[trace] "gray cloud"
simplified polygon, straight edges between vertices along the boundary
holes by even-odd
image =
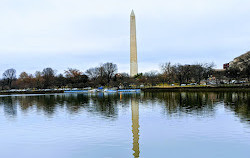
[[[125,1],[109,0],[94,0],[90,1],[80,0],[11,0],[13,1],[2,0],[0,3],[0,53],[1,57],[0,64],[0,74],[6,69],[12,67],[16,68],[18,72],[25,71],[32,72],[50,66],[61,72],[68,67],[74,67],[83,70],[91,66],[96,66],[101,63],[108,61],[117,63],[121,72],[129,72],[129,15],[132,7],[135,11],[137,22],[138,50],[139,71],[148,71],[152,69],[159,69],[159,64],[168,61],[175,63],[214,62],[220,69],[223,63],[230,61],[235,57],[249,50],[250,36],[250,23],[248,19],[250,12],[248,8],[250,1],[244,0],[239,1],[235,0],[178,0],[174,1],[166,0],[129,0]]]

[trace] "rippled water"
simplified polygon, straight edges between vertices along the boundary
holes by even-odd
[[[57,157],[64,158],[102,157],[125,158],[132,157],[155,158],[163,158],[167,157],[176,158],[181,158],[185,157],[192,158],[249,158],[250,140],[250,93],[174,93],[166,92],[168,93],[111,94],[109,95],[100,93],[95,95],[85,94],[65,94],[43,95],[22,95],[0,96],[0,158],[53,158]]]

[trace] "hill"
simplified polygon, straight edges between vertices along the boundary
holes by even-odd
[[[234,60],[229,63],[229,67],[234,68],[239,68],[241,71],[247,68],[250,64],[250,51],[246,52],[246,53],[241,55],[238,57],[234,58]]]

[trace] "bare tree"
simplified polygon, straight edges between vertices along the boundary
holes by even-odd
[[[144,74],[145,80],[150,86],[155,86],[157,84],[158,80],[158,76],[159,76],[157,71],[149,71],[151,72],[147,72]]]
[[[109,86],[111,80],[114,76],[118,69],[116,64],[110,63],[108,62],[102,65],[104,72],[104,74],[107,80],[107,85]]]
[[[16,79],[16,70],[12,68],[11,69],[7,69],[3,74],[3,78],[8,81],[7,82],[7,83],[10,89],[11,89],[11,86],[14,79]]]
[[[214,71],[215,64],[213,62],[211,63],[207,63],[203,65],[204,69],[203,77],[206,81],[207,83],[207,79],[211,76]]]
[[[82,73],[84,72],[79,71],[81,70],[71,68],[67,68],[69,69],[64,71],[66,72],[64,72],[66,77],[68,78],[72,78],[77,77],[84,74]]]
[[[198,63],[198,64],[193,65],[191,66],[191,70],[192,76],[194,80],[196,83],[200,84],[200,83],[204,76],[205,69],[203,65]]]
[[[98,67],[91,68],[86,71],[86,73],[90,80],[90,84],[94,86],[100,86],[100,85],[102,86],[106,84],[107,82],[106,74],[104,66],[104,64],[102,64]]]
[[[65,75],[67,80],[67,82],[70,87],[74,87],[77,88],[86,86],[87,80],[88,82],[88,77],[81,72],[80,70],[71,68],[67,68],[69,69],[65,71]]]
[[[88,70],[85,71],[87,72],[85,72],[90,79],[97,79],[99,75],[99,68],[97,67],[93,68],[89,68]]]
[[[172,81],[170,80],[173,79],[173,68],[170,62],[166,62],[168,63],[161,64],[161,69],[162,73],[161,77],[163,85],[164,87],[164,82],[167,82],[168,84]]]
[[[66,86],[66,78],[62,75],[64,74],[60,74],[56,76],[55,79],[55,86],[58,87],[62,87]]]
[[[43,75],[42,77],[42,72],[38,71],[36,71],[35,74],[35,87],[39,89],[43,88],[44,80]]]
[[[51,68],[44,68],[42,72],[42,73],[44,80],[44,88],[48,88],[52,86],[53,86],[54,80],[56,74],[56,70],[54,70]]]

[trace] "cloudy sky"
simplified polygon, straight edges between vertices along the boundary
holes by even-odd
[[[117,64],[120,72],[129,72],[129,32],[130,13],[133,8],[136,15],[137,25],[138,57],[139,71],[142,72],[153,70],[159,70],[159,64],[169,61],[173,63],[190,64],[201,62],[214,62],[217,68],[222,68],[222,64],[232,60],[233,58],[250,50],[250,12],[249,8],[250,4],[250,0],[135,0],[0,0],[0,76],[7,68],[15,68],[18,73],[25,71],[33,73],[37,70],[41,70],[46,67],[51,67],[61,72],[69,67],[75,68],[85,71],[88,67],[93,67],[105,62],[113,62]]]

